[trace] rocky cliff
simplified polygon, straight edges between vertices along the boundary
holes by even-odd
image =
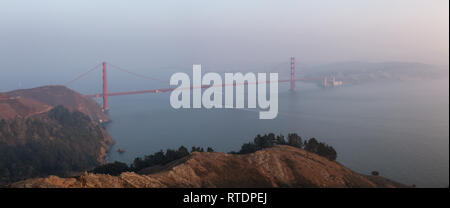
[[[154,188],[177,187],[368,187],[372,188],[379,187],[406,187],[405,185],[377,176],[368,176],[357,173],[342,165],[310,152],[293,147],[281,145],[266,149],[250,154],[240,155],[221,153],[196,152],[186,157],[168,164],[163,167],[159,167],[156,173],[154,167],[145,169],[138,173],[126,172],[118,176],[86,173],[80,176],[67,178],[62,178],[55,176],[44,178],[30,179],[12,184],[11,187],[25,187],[92,188]]]

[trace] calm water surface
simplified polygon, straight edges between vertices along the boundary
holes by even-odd
[[[288,92],[288,84],[279,84],[279,116],[273,120],[259,120],[257,111],[248,110],[222,109],[209,110],[203,109],[190,109],[176,110],[171,108],[169,102],[169,94],[150,94],[116,97],[112,97],[110,101],[112,123],[107,127],[116,142],[109,156],[110,161],[132,162],[134,158],[168,148],[177,148],[181,145],[192,146],[212,147],[217,151],[239,150],[241,144],[252,140],[255,135],[272,132],[285,134],[296,131],[304,138],[315,137],[335,147],[338,153],[338,161],[350,168],[361,173],[368,174],[374,170],[379,171],[381,175],[406,184],[415,184],[421,187],[448,187],[449,181],[449,80],[444,80],[371,83],[331,89],[321,89],[312,84],[299,83],[297,93]],[[123,148],[127,152],[119,154],[116,148]]]

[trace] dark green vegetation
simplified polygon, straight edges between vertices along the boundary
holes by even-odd
[[[94,170],[90,171],[90,172],[94,173],[107,174],[115,176],[119,175],[123,172],[133,171],[132,170],[126,163],[124,163],[116,161],[115,162],[102,165],[95,168]]]
[[[177,149],[179,150],[167,149],[165,153],[162,150],[153,154],[142,157],[135,158],[134,162],[129,166],[127,164],[119,162],[110,163],[97,167],[90,172],[97,173],[115,175],[120,175],[120,173],[128,171],[132,171],[137,172],[145,168],[155,166],[164,165],[171,162],[182,158],[189,155],[190,153],[197,152],[204,152],[203,148],[193,146],[190,152],[186,147],[182,146]],[[209,152],[214,152],[214,150],[209,146],[206,151]]]
[[[0,184],[8,183],[32,177],[40,177],[49,175],[68,176],[70,173],[82,171],[100,165],[97,159],[101,146],[101,142],[104,138],[101,127],[93,123],[89,117],[82,113],[77,111],[72,112],[61,106],[57,106],[48,112],[47,115],[37,118],[17,118],[9,120],[0,119]]]
[[[288,134],[287,142],[282,134],[277,136],[271,133],[262,136],[258,135],[255,137],[253,142],[243,144],[239,152],[229,152],[232,154],[249,154],[263,149],[272,147],[276,145],[287,145],[302,149],[325,157],[332,161],[336,160],[337,154],[333,147],[321,142],[319,142],[314,138],[303,141],[299,135],[295,134]],[[186,147],[182,146],[177,150],[167,149],[165,153],[162,150],[151,155],[147,155],[142,158],[138,157],[134,161],[129,167],[126,163],[116,162],[103,165],[96,168],[90,172],[114,175],[120,175],[121,172],[132,171],[137,172],[145,168],[156,166],[164,165],[187,156],[193,152],[204,152],[204,149],[199,147],[192,147],[190,153]],[[214,152],[212,148],[208,147],[206,152]]]
[[[275,145],[287,145],[303,149],[310,152],[315,153],[319,155],[327,158],[332,161],[336,160],[337,156],[337,153],[332,146],[330,146],[322,142],[318,142],[314,137],[308,140],[303,141],[299,135],[295,134],[288,134],[287,141],[283,135],[274,136],[273,132],[262,136],[258,135],[255,137],[253,142],[247,143],[242,146],[240,151],[236,153],[237,152],[231,152],[237,154],[245,154],[252,153],[265,148],[269,148]]]

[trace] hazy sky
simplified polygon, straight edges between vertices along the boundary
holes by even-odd
[[[220,1],[204,0],[200,1],[170,0],[153,1],[75,0],[70,1],[52,0],[27,1],[19,0],[1,0],[0,5],[0,70],[18,76],[23,73],[38,74],[37,71],[69,73],[76,74],[101,61],[105,60],[129,67],[162,66],[180,65],[196,63],[224,64],[237,63],[270,63],[286,60],[291,56],[295,56],[299,62],[310,64],[349,61],[410,61],[444,65],[449,65],[449,0],[443,0],[352,0],[304,1],[228,0]]]

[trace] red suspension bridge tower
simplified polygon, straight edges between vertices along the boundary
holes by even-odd
[[[107,78],[107,70],[106,72],[107,66],[106,68],[107,64],[106,62],[103,62],[103,109],[106,113],[109,109],[109,99],[108,95]]]
[[[296,74],[295,69],[295,57],[291,57],[290,70],[291,74],[290,79],[290,90],[295,92],[296,90],[296,79],[295,72]]]
[[[99,64],[64,84],[66,86],[76,81],[102,66],[102,73],[103,77],[102,81],[103,89],[102,93],[86,95],[93,98],[98,98],[102,97],[103,101],[103,111],[105,112],[109,111],[109,97],[112,96],[130,95],[135,94],[152,93],[169,92],[174,90],[177,88],[166,88],[146,90],[141,90],[121,92],[114,92],[112,93],[108,92],[107,67],[107,62],[103,62]],[[298,79],[296,78],[295,61],[295,57],[290,57],[290,79],[278,80],[278,82],[290,82],[290,90],[296,92],[296,81],[312,81],[323,80],[323,78],[302,78]],[[167,84],[167,81],[144,75],[139,74],[120,67],[112,64],[108,64],[109,67],[115,69],[131,74],[135,76],[150,80],[157,81]],[[333,80],[333,85],[339,85],[343,82],[337,82]],[[201,88],[206,88],[211,87],[206,85],[202,85]],[[327,79],[325,79],[324,83],[328,83]]]

